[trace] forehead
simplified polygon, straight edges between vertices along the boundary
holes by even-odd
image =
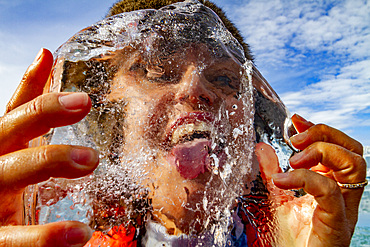
[[[108,58],[112,60],[112,65],[113,65],[120,69],[128,68],[130,64],[137,62],[154,65],[178,67],[181,65],[186,65],[190,63],[201,67],[219,64],[226,64],[232,68],[242,68],[242,64],[225,50],[216,48],[209,45],[210,44],[198,43],[185,44],[182,46],[170,47],[165,44],[158,43],[149,47],[144,45],[141,45],[134,48],[131,46],[126,47],[109,55]]]
[[[197,1],[184,1],[156,10],[140,10],[121,14],[107,18],[79,32],[58,49],[55,54],[56,60],[55,64],[63,71],[63,79],[68,80],[70,85],[74,83],[81,84],[81,78],[89,78],[81,87],[88,88],[95,87],[97,92],[102,92],[101,88],[106,88],[104,92],[110,90],[111,79],[117,75],[115,68],[119,68],[121,72],[129,68],[128,63],[141,59],[145,62],[150,62],[154,64],[163,63],[170,69],[175,68],[185,62],[197,62],[197,65],[209,68],[215,64],[219,66],[227,64],[226,60],[231,64],[244,64],[245,60],[243,48],[226,28],[214,12]]]

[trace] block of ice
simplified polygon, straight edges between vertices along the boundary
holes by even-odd
[[[177,246],[181,243],[194,245],[198,244],[222,246],[239,241],[247,241],[246,229],[253,229],[256,235],[263,234],[260,217],[267,217],[268,206],[266,189],[259,175],[259,169],[253,154],[256,142],[269,143],[276,151],[281,167],[284,171],[289,169],[287,160],[293,152],[286,140],[293,130],[289,124],[288,113],[283,103],[251,62],[245,59],[243,48],[225,27],[222,22],[213,11],[196,1],[186,1],[155,10],[141,10],[114,16],[101,21],[77,33],[55,52],[55,62],[50,83],[50,92],[88,92],[94,105],[84,120],[71,126],[57,128],[40,139],[42,144],[67,144],[88,146],[100,150],[101,162],[95,172],[84,178],[72,180],[54,178],[29,188],[26,194],[26,224],[42,224],[62,220],[77,220],[89,224],[94,230],[106,232],[122,225],[136,229],[135,241],[142,244],[164,243]]]

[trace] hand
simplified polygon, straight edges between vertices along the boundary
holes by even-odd
[[[61,222],[37,226],[14,226],[23,224],[23,191],[26,186],[47,180],[51,177],[76,178],[91,173],[98,164],[98,154],[93,149],[82,147],[63,145],[54,145],[28,148],[28,142],[32,139],[46,133],[52,128],[72,124],[82,119],[89,111],[91,107],[91,101],[86,93],[52,93],[41,95],[46,82],[49,76],[53,61],[52,55],[48,50],[42,49],[33,63],[28,69],[15,93],[7,106],[7,112],[0,120],[0,207],[0,246],[81,246],[91,238],[91,231],[86,225],[79,222]]]
[[[291,118],[295,126],[300,133],[291,138],[292,145],[303,151],[294,155],[290,160],[290,164],[296,170],[282,174],[278,166],[278,161],[274,151],[271,147],[263,143],[257,144],[256,152],[260,165],[262,175],[270,192],[274,212],[279,225],[280,232],[278,234],[279,245],[286,246],[349,246],[358,216],[358,206],[364,189],[348,189],[340,188],[337,183],[357,183],[364,182],[366,177],[366,163],[362,156],[363,149],[361,144],[338,130],[321,124],[315,125],[296,115]],[[294,197],[291,189],[301,189],[309,194],[299,198]]]

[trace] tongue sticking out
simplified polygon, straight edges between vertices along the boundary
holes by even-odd
[[[176,145],[172,150],[169,160],[171,164],[176,165],[178,171],[184,179],[194,179],[199,175],[209,170],[210,166],[210,158],[208,152],[209,148],[211,144],[209,140],[205,139],[195,139],[192,141]]]

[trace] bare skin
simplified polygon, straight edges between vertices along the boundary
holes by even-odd
[[[56,177],[76,178],[92,172],[98,164],[98,157],[95,151],[88,148],[61,145],[35,148],[27,148],[28,141],[46,132],[51,128],[74,123],[83,118],[89,111],[91,103],[86,94],[79,93],[69,94],[63,93],[41,94],[48,77],[52,63],[51,53],[43,49],[40,56],[30,67],[7,108],[7,112],[0,120],[0,140],[2,144],[0,151],[0,168],[2,172],[0,179],[1,211],[0,246],[81,246],[90,238],[91,233],[87,226],[78,222],[62,222],[39,226],[20,226],[22,222],[22,193],[25,186],[46,180],[51,176]],[[277,217],[280,222],[291,222],[278,240],[281,246],[348,246],[357,220],[358,208],[363,189],[350,190],[338,188],[336,181],[343,183],[357,183],[365,180],[366,172],[366,165],[362,155],[362,148],[361,144],[339,131],[324,125],[315,125],[296,116],[292,119],[300,134],[292,138],[292,144],[303,151],[291,158],[291,164],[295,171],[278,175],[273,173],[279,172],[273,150],[264,144],[257,144],[256,152],[273,200],[277,202]],[[297,199],[289,197],[289,189],[304,188],[310,195]],[[74,95],[62,100],[63,95]],[[291,208],[302,208],[296,212]]]
[[[0,168],[2,172],[0,178],[0,219],[0,246],[82,246],[91,236],[91,230],[85,225],[79,222],[62,222],[39,226],[21,226],[23,215],[22,207],[23,202],[22,195],[24,188],[28,185],[44,181],[51,177],[75,178],[86,175],[93,171],[98,163],[98,156],[96,151],[85,147],[63,146],[54,146],[31,148],[27,148],[30,140],[47,132],[54,127],[71,124],[80,120],[89,112],[91,105],[88,95],[80,93],[76,94],[47,94],[40,96],[49,75],[53,60],[50,52],[43,49],[33,63],[26,72],[19,87],[7,106],[7,112],[0,120],[0,140],[2,144],[0,150]]]
[[[174,162],[169,159],[171,151],[175,146],[183,144],[179,141],[175,141],[171,144],[165,140],[176,139],[172,134],[185,125],[190,129],[193,123],[200,123],[214,127],[203,116],[216,117],[222,106],[230,112],[235,112],[223,124],[225,128],[234,129],[240,125],[244,115],[242,101],[235,96],[240,87],[240,80],[231,78],[238,78],[241,66],[229,58],[214,58],[204,44],[194,44],[179,51],[167,59],[172,62],[164,63],[163,67],[168,75],[154,79],[155,75],[146,74],[138,56],[133,51],[131,56],[118,59],[126,62],[119,71],[111,84],[111,91],[108,97],[111,101],[119,102],[124,98],[126,115],[122,131],[125,135],[125,143],[122,147],[121,154],[127,158],[133,153],[140,153],[143,146],[156,150],[155,161],[144,165],[149,172],[148,183],[152,188],[151,203],[155,217],[162,222],[171,222],[162,225],[168,225],[172,230],[174,223],[176,231],[188,234],[195,228],[198,233],[212,210],[210,209],[205,210],[197,205],[203,204],[203,198],[206,190],[210,202],[216,197],[209,188],[220,188],[222,182],[219,177],[211,178],[213,174],[209,171],[189,177],[179,172]],[[233,139],[231,130],[225,137],[230,144]],[[234,144],[230,149],[242,150],[242,144]],[[168,71],[175,71],[176,76],[172,76]],[[197,130],[202,131],[208,128],[204,127]],[[186,121],[194,121],[187,125]],[[238,110],[232,110],[234,105]],[[176,127],[176,123],[183,123]],[[250,181],[252,178],[244,178]]]
[[[282,225],[281,229],[279,241],[285,246],[349,246],[358,216],[358,207],[364,189],[341,189],[336,182],[345,183],[357,183],[365,181],[366,175],[366,163],[362,156],[363,148],[360,143],[341,132],[328,126],[320,124],[316,125],[294,114],[292,120],[300,134],[291,138],[292,145],[303,151],[293,156],[290,160],[290,164],[296,170],[288,173],[281,173],[278,168],[277,160],[273,150],[265,144],[261,143],[257,145],[256,150],[258,158],[271,194],[271,198],[276,204],[276,218]],[[308,194],[298,199],[285,190],[303,188]]]

